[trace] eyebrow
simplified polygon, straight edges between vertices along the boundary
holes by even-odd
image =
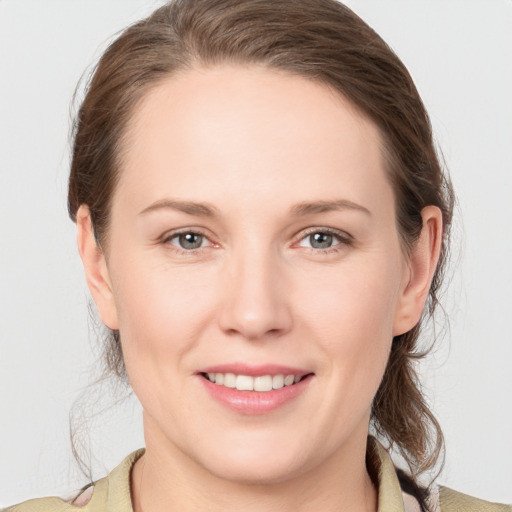
[[[142,214],[164,209],[170,209],[179,211],[191,215],[209,217],[214,217],[218,215],[218,210],[214,206],[207,203],[200,202],[184,201],[166,199],[162,199],[155,202],[140,212]]]
[[[361,212],[371,216],[371,212],[363,206],[348,200],[342,199],[336,200],[324,200],[312,202],[302,202],[295,205],[290,209],[290,213],[294,216],[302,216],[314,214],[347,209]],[[155,202],[141,211],[140,214],[166,209],[176,210],[190,215],[208,217],[212,218],[218,216],[218,209],[209,203],[163,199]]]
[[[369,216],[371,216],[371,212],[363,206],[349,200],[341,199],[336,200],[325,200],[313,202],[303,202],[296,205],[291,208],[291,214],[297,216],[301,216],[339,210],[345,210],[345,209],[357,211],[364,213]]]

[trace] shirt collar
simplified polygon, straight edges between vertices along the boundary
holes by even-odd
[[[367,446],[367,468],[374,480],[377,480],[376,485],[378,489],[378,512],[384,512],[392,510],[395,512],[405,512],[402,492],[393,462],[388,452],[377,439],[369,435]]]

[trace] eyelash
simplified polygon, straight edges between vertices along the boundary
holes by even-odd
[[[301,234],[301,238],[295,244],[300,242],[314,234],[326,234],[331,235],[337,239],[338,243],[330,247],[324,249],[312,248],[313,247],[305,248],[309,249],[316,254],[329,254],[339,252],[344,248],[352,246],[354,241],[352,236],[345,232],[329,228],[320,227],[322,228],[315,227],[308,229]]]
[[[354,242],[353,237],[347,233],[330,228],[318,227],[314,227],[302,232],[300,238],[292,244],[295,246],[307,238],[314,234],[327,234],[332,236],[337,239],[338,243],[325,249],[302,246],[315,254],[329,254],[339,252],[345,247],[350,247]],[[162,238],[162,243],[166,245],[172,245],[174,251],[184,255],[198,254],[204,251],[208,247],[200,247],[193,249],[185,249],[170,242],[180,236],[189,234],[203,237],[209,241],[213,247],[219,246],[211,241],[205,233],[198,229],[193,229],[189,228],[169,233]]]
[[[200,230],[196,228],[190,228],[172,232],[167,234],[163,237],[162,242],[165,245],[171,245],[173,249],[180,254],[187,255],[194,254],[198,254],[204,251],[208,247],[201,247],[194,249],[185,249],[177,245],[171,243],[172,240],[180,236],[189,234],[201,236],[210,242],[214,246],[218,245],[212,242],[211,242],[208,236]]]

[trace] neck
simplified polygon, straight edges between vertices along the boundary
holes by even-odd
[[[320,509],[324,512],[355,511],[375,512],[377,508],[377,493],[366,470],[365,460],[366,435],[361,439],[350,442],[331,457],[317,466],[279,482],[262,484],[234,482],[217,477],[191,459],[176,447],[166,444],[165,450],[157,436],[146,436],[146,453],[134,466],[131,476],[131,484],[134,512],[158,512],[171,509],[186,512],[205,510],[217,512],[276,510],[284,512],[303,512]]]

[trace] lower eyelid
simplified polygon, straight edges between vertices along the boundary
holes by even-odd
[[[171,232],[164,235],[159,239],[159,242],[164,245],[170,245],[174,247],[178,250],[181,250],[185,252],[189,252],[200,249],[205,248],[202,246],[196,249],[190,249],[188,250],[182,247],[180,247],[178,239],[181,235],[188,234],[194,234],[203,237],[203,239],[209,242],[209,244],[214,245],[212,241],[205,234],[195,230],[181,230],[177,232]]]
[[[302,235],[294,245],[298,244],[312,235],[318,233],[328,234],[334,237],[337,241],[337,243],[330,247],[323,249],[308,247],[317,251],[326,251],[334,248],[339,245],[349,245],[352,243],[352,239],[349,235],[342,233],[329,229],[314,229]]]
[[[196,252],[209,247],[219,247],[218,244],[211,240],[211,238],[201,231],[192,229],[188,230],[182,230],[172,233],[172,232],[165,235],[160,239],[162,244],[169,244],[176,248],[176,250],[181,251],[185,253],[190,252]],[[337,246],[348,246],[353,244],[353,240],[351,236],[347,234],[338,232],[330,229],[314,229],[302,235],[293,245],[296,246],[313,234],[318,233],[322,233],[332,235],[336,240],[335,244],[326,248],[318,248],[303,246],[302,247],[318,252],[322,252],[335,251]],[[186,249],[180,246],[178,241],[175,243],[171,243],[172,240],[176,239],[181,235],[189,233],[199,235],[207,242],[206,244],[194,249]]]

